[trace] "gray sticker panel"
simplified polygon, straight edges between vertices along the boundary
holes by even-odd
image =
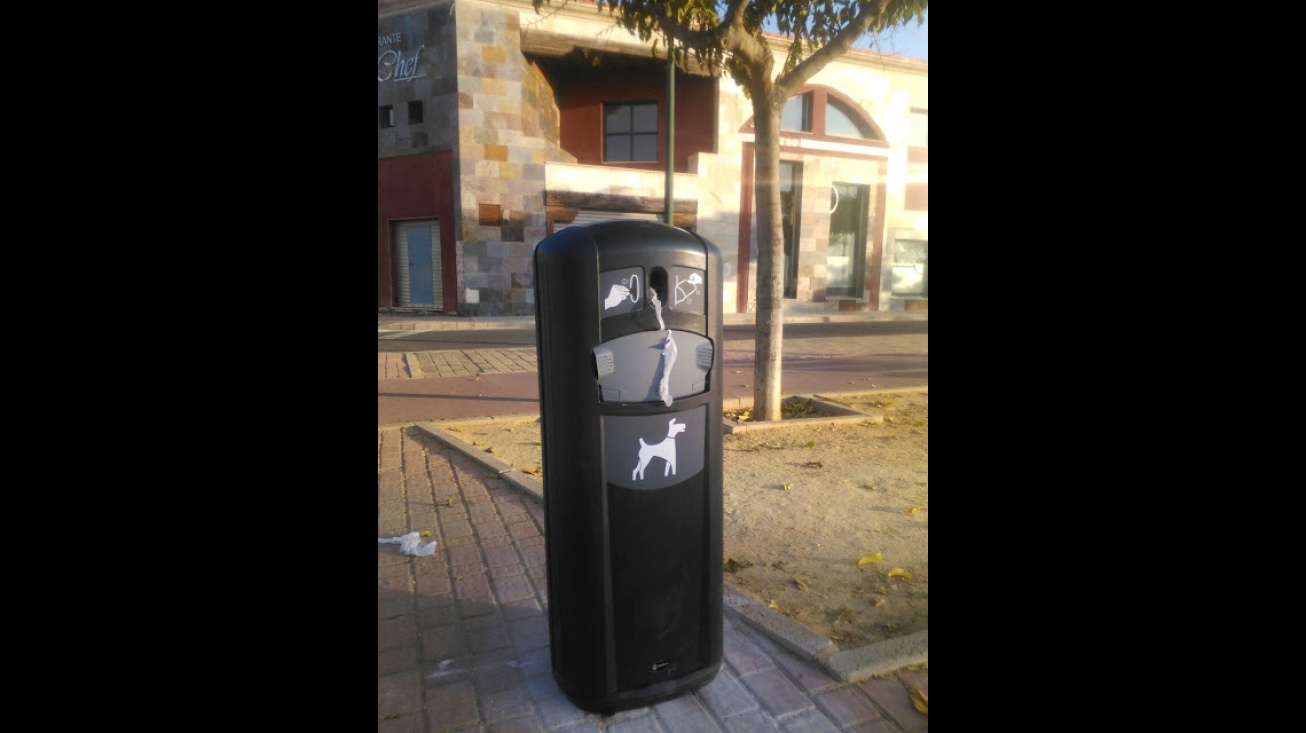
[[[602,272],[599,274],[601,306],[604,317],[631,312],[642,308],[647,286],[642,267],[633,267]]]
[[[706,292],[706,271],[699,269],[675,266],[668,268],[668,306],[671,310],[701,314],[705,314]]]
[[[609,484],[634,489],[660,489],[683,482],[703,469],[705,452],[706,405],[691,410],[646,416],[606,416],[602,417],[605,469]]]
[[[712,342],[701,335],[686,331],[673,330],[669,331],[642,331],[605,342],[600,346],[593,349],[600,389],[600,400],[604,402],[660,402],[659,387],[662,376],[662,364],[665,338],[668,333],[672,334],[676,348],[676,356],[672,363],[669,387],[673,400],[701,393],[707,390],[707,375],[712,366],[713,350]]]

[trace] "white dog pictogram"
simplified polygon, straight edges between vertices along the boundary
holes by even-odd
[[[676,473],[676,453],[675,436],[686,430],[686,425],[682,423],[677,423],[674,417],[669,422],[668,435],[663,441],[651,445],[646,443],[643,438],[639,438],[640,446],[638,454],[639,461],[637,466],[632,473],[632,480],[643,480],[645,469],[653,457],[662,457],[666,463],[664,471],[664,477]]]

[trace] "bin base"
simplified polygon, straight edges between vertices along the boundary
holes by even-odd
[[[610,715],[620,711],[643,707],[691,693],[711,682],[719,671],[721,664],[719,659],[715,664],[678,678],[640,688],[618,691],[607,695],[593,696],[572,688],[554,670],[554,678],[566,697],[581,710],[602,715]]]

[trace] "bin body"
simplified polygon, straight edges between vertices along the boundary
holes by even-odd
[[[719,248],[693,233],[655,222],[615,221],[568,228],[543,240],[534,251],[535,287],[551,666],[560,688],[580,709],[604,713],[644,706],[692,691],[714,678],[722,658],[722,507],[721,276]]]

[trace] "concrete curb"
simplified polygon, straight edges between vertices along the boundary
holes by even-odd
[[[543,485],[541,481],[519,470],[491,454],[472,445],[449,431],[439,427],[439,422],[416,423],[415,427],[495,472],[504,480],[519,490],[539,501],[543,502]],[[519,417],[530,417],[534,415],[520,415],[518,416],[502,416],[496,419],[511,419]],[[473,420],[460,419],[447,421],[451,423],[465,423]]]
[[[928,663],[928,630],[847,650],[839,650],[834,643],[774,609],[726,585],[723,589],[723,608],[790,651],[819,665],[841,681],[855,683],[877,675],[888,674],[912,665]],[[491,420],[484,418],[456,418],[445,421],[416,423],[415,427],[494,472],[518,490],[542,503],[544,498],[542,481],[520,471],[504,461],[482,450],[443,428],[440,424],[461,424]],[[830,393],[824,397],[830,397],[916,391],[923,389],[918,387],[879,390],[851,393]],[[853,417],[825,418],[805,418],[804,423],[874,419],[871,415]],[[492,420],[505,420],[537,418],[539,413],[525,413],[497,417]],[[838,409],[849,410],[841,405],[835,405]]]
[[[909,666],[928,663],[928,629],[923,631],[847,650],[835,652],[815,659],[818,663],[842,681],[856,683],[874,676],[889,674]]]
[[[817,425],[847,423],[860,423],[868,421],[879,423],[883,422],[883,415],[862,412],[828,400],[818,395],[790,395],[783,399],[805,399],[826,412],[835,414],[829,417],[801,418],[801,425]],[[732,434],[786,427],[793,427],[800,421],[790,420],[764,421],[752,421],[741,423],[726,419],[722,428],[725,434]],[[726,409],[739,409],[752,406],[753,402],[752,398],[735,398],[730,401],[739,405]]]
[[[410,378],[426,378],[426,375],[417,358],[415,353],[405,353],[403,355],[405,364],[409,371]]]

